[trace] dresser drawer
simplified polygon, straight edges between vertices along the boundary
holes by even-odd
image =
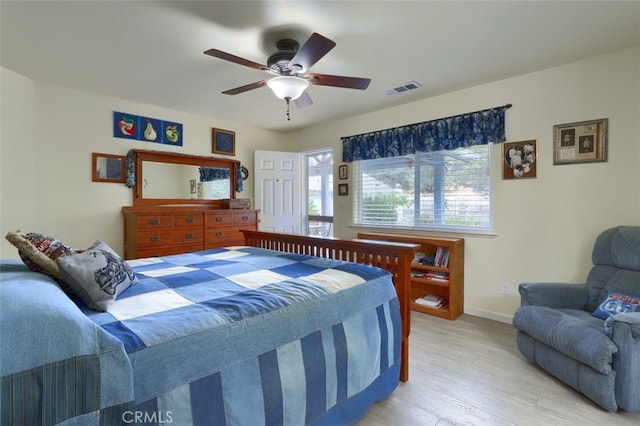
[[[253,225],[256,223],[256,214],[252,212],[253,213],[243,212],[234,212],[233,215],[233,224],[236,225],[248,224]]]
[[[174,215],[152,215],[140,214],[135,216],[135,224],[136,228],[141,229],[146,229],[151,228],[155,229],[162,228],[173,228]]]
[[[207,214],[206,224],[208,228],[221,226],[232,225],[233,223],[233,214],[230,212],[222,212],[218,213],[213,213]]]
[[[137,246],[141,248],[155,247],[159,247],[168,245],[183,244],[201,243],[204,241],[202,228],[183,228],[185,229],[167,230],[148,230],[137,232]]]
[[[234,244],[238,241],[244,241],[244,236],[239,230],[244,228],[241,226],[231,226],[227,227],[215,228],[208,229],[206,235],[207,245],[212,243],[220,247],[220,243],[225,243],[231,241],[235,241]]]
[[[173,223],[175,228],[190,227],[202,227],[204,220],[202,214],[176,214],[174,216]]]

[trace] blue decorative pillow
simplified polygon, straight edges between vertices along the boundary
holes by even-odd
[[[63,256],[57,259],[57,264],[71,292],[77,295],[92,309],[100,311],[107,311],[112,302],[125,290],[138,282],[130,266],[123,260],[105,242],[97,241],[93,246],[79,254]]]
[[[592,314],[594,316],[603,319],[607,319],[610,315],[633,312],[640,312],[640,297],[627,295],[611,290],[609,290],[606,298],[596,309]]]

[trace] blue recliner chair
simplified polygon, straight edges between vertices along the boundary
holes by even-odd
[[[592,254],[593,266],[584,284],[549,283],[520,283],[521,306],[514,315],[513,324],[517,330],[517,346],[524,356],[563,382],[582,393],[608,411],[615,411],[619,408],[629,411],[640,411],[640,226],[621,226],[603,231],[596,240]]]

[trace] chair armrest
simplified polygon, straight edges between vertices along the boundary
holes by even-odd
[[[588,290],[585,284],[553,283],[521,283],[518,288],[521,296],[521,306],[532,305],[546,306],[552,308],[580,309],[584,309],[588,299]]]
[[[631,313],[627,313],[612,315],[605,321],[605,329],[608,335],[615,341],[617,337],[615,333],[623,333],[625,339],[627,338],[640,339],[640,312],[635,312]]]
[[[640,358],[640,312],[612,315],[605,322],[604,326],[607,333],[617,348],[617,352],[613,357],[612,367],[616,374],[616,399],[618,406],[627,411],[636,411],[640,410],[640,364],[638,361]]]

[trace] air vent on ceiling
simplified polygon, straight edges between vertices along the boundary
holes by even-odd
[[[388,95],[393,95],[402,93],[422,87],[419,83],[415,81],[412,81],[391,89],[389,89],[384,92]]]

